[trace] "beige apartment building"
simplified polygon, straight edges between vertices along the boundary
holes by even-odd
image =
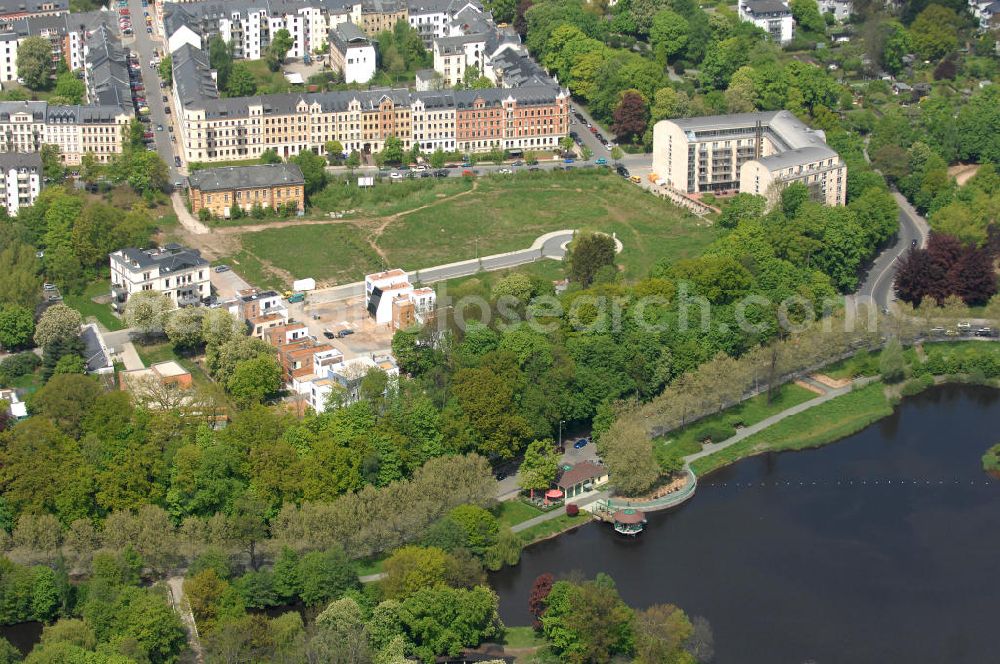
[[[220,98],[203,51],[186,44],[174,53],[174,93],[180,129],[180,142],[187,162],[212,162],[258,158],[265,150],[274,149],[283,160],[309,150],[322,154],[328,141],[339,141],[346,152],[378,153],[389,137],[398,137],[407,151],[416,143],[423,151],[463,149],[482,153],[497,147],[512,149],[553,148],[569,130],[568,92],[555,86],[529,85],[513,89],[414,92],[404,89],[279,94],[238,98]]]
[[[49,144],[58,146],[62,160],[68,165],[79,165],[84,154],[91,151],[101,163],[106,163],[122,151],[122,133],[131,118],[122,108],[106,106],[52,106],[43,101],[20,101],[16,102],[0,102],[0,152],[12,152],[33,153],[40,151],[43,145]]]
[[[773,204],[782,188],[793,182],[801,182],[809,188],[813,198],[828,205],[844,205],[846,198],[846,166],[838,154],[827,145],[822,131],[809,128],[789,111],[776,111],[665,120],[654,125],[653,171],[671,187],[685,194],[717,193],[724,194],[742,192],[763,195]]]

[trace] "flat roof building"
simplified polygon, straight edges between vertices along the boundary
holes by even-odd
[[[782,110],[659,121],[654,127],[652,168],[654,172],[671,188],[684,194],[718,193],[723,194],[742,192],[764,195],[773,205],[783,187],[793,182],[800,182],[806,185],[814,199],[828,205],[844,205],[846,200],[846,166],[837,153],[826,144],[824,132],[810,128],[788,111]]]

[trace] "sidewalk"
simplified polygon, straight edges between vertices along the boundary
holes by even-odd
[[[517,524],[511,528],[512,532],[521,532],[541,523],[549,521],[564,515],[566,510],[563,508],[559,508]],[[586,506],[598,501],[610,498],[610,492],[606,491],[600,491],[584,497],[581,501],[570,501],[582,509]]]
[[[684,462],[688,464],[725,449],[759,432],[788,417],[805,411],[848,393],[856,387],[862,387],[878,379],[878,377],[865,377],[853,381],[851,385],[836,389],[830,389],[823,395],[811,400],[796,405],[740,430],[733,436],[717,444],[706,444],[700,452],[684,457]]]

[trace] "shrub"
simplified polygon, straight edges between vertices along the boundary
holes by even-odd
[[[984,471],[992,473],[1000,473],[1000,443],[989,448],[982,458],[982,464]]]
[[[695,431],[695,439],[700,442],[710,439],[714,443],[719,443],[735,435],[735,430],[730,424],[719,422],[713,422],[699,426]]]
[[[19,377],[31,374],[41,365],[41,358],[30,352],[22,352],[4,359],[0,364],[0,382],[10,382]]]
[[[912,379],[904,384],[900,391],[902,396],[914,396],[934,385],[934,379],[932,375],[928,374],[924,374]]]
[[[566,512],[567,516],[576,517],[579,513],[579,505],[571,503],[566,505]]]

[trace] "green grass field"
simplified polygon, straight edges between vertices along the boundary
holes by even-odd
[[[340,212],[352,210],[351,217],[363,217],[386,216],[437,202],[443,197],[452,196],[472,189],[473,181],[466,178],[450,178],[442,179],[433,178],[396,181],[386,180],[376,186],[368,188],[360,188],[352,180],[334,179],[324,190],[313,196],[310,203],[312,216],[324,216],[328,212]]]
[[[235,257],[237,271],[249,281],[258,286],[290,285],[278,275],[272,273],[269,278],[267,267],[260,262],[265,261],[290,273],[295,278],[311,277],[335,283],[346,283],[363,279],[365,274],[382,269],[382,260],[364,239],[362,231],[352,224],[331,224],[270,229],[241,235],[244,251]]]
[[[685,456],[701,451],[703,439],[710,438],[717,443],[736,434],[736,425],[749,426],[755,424],[781,411],[817,397],[816,393],[791,383],[783,385],[769,404],[766,394],[759,395],[721,413],[703,419],[686,427],[672,432],[665,437],[656,441],[665,444],[678,455]]]
[[[700,459],[692,464],[692,469],[700,476],[751,455],[772,451],[807,449],[829,443],[858,432],[874,422],[891,414],[893,409],[879,381],[783,420],[764,430],[710,456]]]
[[[100,278],[87,285],[81,294],[67,294],[64,298],[64,304],[80,312],[85,321],[92,318],[97,320],[106,328],[111,331],[123,329],[124,325],[113,313],[110,304],[98,304],[91,299],[98,296],[106,296],[110,294],[110,283],[107,278]]]
[[[551,172],[534,172],[480,179],[475,193],[447,200],[405,216],[389,225],[376,241],[392,264],[409,270],[472,258],[476,255],[477,241],[479,254],[486,255],[526,248],[541,234],[560,229],[582,229],[615,233],[625,247],[619,257],[628,278],[642,278],[657,260],[664,257],[673,260],[697,255],[718,236],[719,231],[669,203],[643,192],[615,175],[597,171]]]
[[[502,644],[508,648],[535,648],[547,645],[546,639],[542,636],[538,635],[532,627],[528,626],[505,626]]]
[[[568,228],[597,230],[616,234],[625,246],[619,260],[629,278],[642,278],[659,258],[677,259],[697,255],[720,234],[717,229],[666,202],[644,193],[616,176],[593,171],[544,173],[538,172],[479,179],[475,191],[465,194],[472,184],[463,180],[445,182],[419,181],[380,185],[375,192],[344,191],[320,194],[321,204],[328,209],[358,209],[366,215],[388,215],[428,206],[394,220],[373,241],[388,258],[384,261],[366,240],[367,229],[352,223],[275,228],[242,235],[243,252],[225,260],[250,282],[260,287],[287,287],[287,280],[267,265],[289,273],[295,278],[312,277],[331,284],[352,282],[388,265],[411,270],[474,258],[478,247],[480,256],[527,248],[540,234]],[[546,274],[557,272],[553,266],[547,266]]]
[[[501,503],[493,510],[501,524],[512,526],[543,514],[541,510],[526,504],[518,500],[509,500]]]

